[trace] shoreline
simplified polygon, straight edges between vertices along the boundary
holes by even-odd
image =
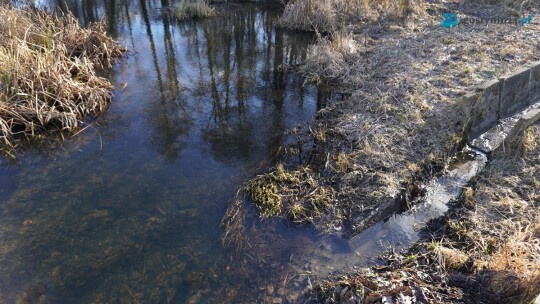
[[[2,152],[15,159],[14,151],[23,139],[39,138],[40,134],[53,130],[74,132],[81,129],[87,117],[96,117],[107,109],[111,99],[113,87],[109,80],[99,75],[102,70],[110,67],[115,60],[124,56],[126,50],[106,34],[104,22],[95,23],[85,28],[81,27],[77,19],[69,13],[57,15],[52,11],[29,4],[16,7],[8,2],[0,6],[0,14],[3,20],[0,24],[0,59],[4,64],[0,71],[0,138],[3,142]]]
[[[331,39],[324,38],[310,50],[310,54],[299,72],[312,82],[333,83],[338,87],[349,87],[350,97],[320,111],[311,125],[299,127],[293,131],[297,138],[296,144],[286,147],[278,165],[242,188],[262,213],[269,217],[286,217],[299,224],[310,223],[325,232],[336,232],[335,227],[344,228],[345,235],[351,237],[367,228],[366,221],[358,221],[384,206],[396,204],[408,209],[424,195],[421,183],[440,173],[449,159],[467,143],[466,119],[461,110],[462,99],[470,90],[526,64],[540,59],[534,45],[526,42],[538,38],[540,28],[536,23],[518,32],[504,32],[498,27],[478,27],[469,32],[470,28],[446,29],[440,27],[438,13],[420,18],[419,24],[409,23],[406,29],[393,23],[381,24],[377,22],[363,29],[365,35],[354,35],[352,29]],[[301,180],[290,176],[306,176],[313,181],[306,185]],[[335,209],[349,211],[336,215]],[[284,194],[295,199],[281,200]],[[264,209],[269,206],[278,206],[275,210]],[[479,45],[478,40],[485,41],[485,46]],[[317,208],[309,208],[314,202]],[[402,49],[394,48],[401,43]]]
[[[466,144],[468,135],[464,130],[467,123],[459,108],[461,100],[467,91],[525,65],[540,59],[537,46],[526,41],[538,41],[540,26],[534,22],[517,31],[501,25],[476,25],[447,29],[440,27],[442,12],[452,5],[431,1],[426,8],[426,14],[411,17],[404,23],[377,21],[345,26],[313,46],[304,65],[299,67],[299,72],[310,81],[345,88],[350,98],[320,111],[312,124],[297,131],[299,141],[290,148],[276,167],[254,179],[243,189],[265,217],[281,217],[298,224],[313,224],[320,232],[353,237],[381,219],[369,217],[397,201],[407,209],[419,202],[423,196],[422,183],[443,171],[448,159]],[[404,254],[387,254],[386,261],[397,261],[398,266],[392,265],[388,273],[380,275],[376,269],[366,270],[368,274],[339,277],[332,282],[321,283],[309,293],[317,303],[358,303],[382,300],[382,288],[394,296],[411,289],[395,283],[393,275],[409,265],[411,255],[421,255],[427,263],[412,267],[409,278],[419,279],[412,274],[417,270],[428,277],[441,271],[440,265],[433,265],[436,258],[446,254],[459,261],[470,253],[443,249],[435,257],[429,253],[435,251],[424,238],[410,246]],[[431,299],[447,303],[475,298],[471,291],[479,285],[470,281],[476,268],[470,268],[465,276],[468,283],[462,286],[450,286],[449,274],[436,283],[449,286],[443,288],[423,282],[418,288],[432,288],[435,296],[448,292],[454,296]],[[490,5],[474,5],[470,7],[451,7],[476,18],[475,10],[494,13],[506,10]],[[442,218],[455,215],[465,197],[472,195],[467,186],[463,195]],[[371,293],[355,293],[344,286],[363,286],[369,291],[370,283],[375,298],[369,298]],[[428,233],[439,230],[441,218],[430,221]],[[507,161],[508,155],[501,155],[496,152],[494,157],[501,162]],[[484,176],[492,167],[491,163],[478,176]],[[537,126],[527,130],[537,137]],[[376,288],[373,281],[386,283]],[[453,282],[464,278],[453,275]],[[280,200],[281,195],[295,199]],[[457,219],[469,220],[460,214]],[[305,184],[306,178],[313,181]],[[268,212],[267,205],[274,209]]]
[[[415,301],[421,303],[532,303],[540,290],[540,249],[539,245],[540,229],[538,222],[540,195],[540,125],[536,124],[528,128],[522,136],[516,137],[509,150],[500,149],[495,152],[489,164],[466,188],[458,200],[451,203],[449,211],[443,216],[430,221],[422,231],[423,237],[401,252],[387,251],[381,257],[382,264],[354,273],[339,275],[320,283],[306,294],[303,300],[312,303],[371,303],[383,301]]]

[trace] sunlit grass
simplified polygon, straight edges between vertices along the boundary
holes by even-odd
[[[175,5],[174,13],[177,19],[182,20],[193,18],[202,18],[215,16],[217,13],[215,9],[210,6],[207,0],[183,0]]]
[[[97,75],[97,69],[109,66],[115,58],[122,56],[124,50],[113,40],[106,35],[103,23],[98,23],[86,28],[80,27],[79,22],[71,15],[58,15],[33,7],[16,8],[8,4],[0,5],[0,72],[0,138],[7,146],[14,146],[14,136],[18,134],[34,135],[43,130],[54,128],[65,130],[74,130],[81,126],[83,118],[90,114],[97,115],[106,109],[110,100],[112,85],[108,80]]]

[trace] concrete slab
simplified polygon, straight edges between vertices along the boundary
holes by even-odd
[[[470,112],[471,122],[470,130],[472,137],[474,137],[488,130],[496,124],[498,123],[500,117],[499,112],[499,107],[501,87],[499,80],[493,80],[481,86],[477,92],[482,94],[474,104]]]
[[[523,67],[517,71],[500,78],[502,85],[499,114],[501,118],[506,118],[518,112],[529,105],[531,91],[529,87],[531,73],[531,69],[528,67]]]
[[[465,118],[465,123],[464,132],[468,134],[469,133],[473,123],[474,122],[472,118],[473,112],[474,107],[478,100],[481,96],[482,92],[472,92],[463,96],[460,103],[461,109],[463,114],[466,119]]]
[[[530,67],[529,91],[528,99],[529,101],[529,105],[532,105],[534,101],[540,99],[540,60],[529,65]]]

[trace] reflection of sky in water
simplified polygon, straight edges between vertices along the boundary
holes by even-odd
[[[160,7],[170,6],[168,1],[123,1],[71,0],[68,5],[83,23],[105,17],[109,20],[108,30],[130,49],[131,55],[113,68],[109,75],[118,86],[128,83],[125,91],[117,91],[110,107],[90,128],[53,148],[28,150],[21,155],[19,164],[0,162],[0,240],[0,298],[8,303],[39,300],[54,303],[188,303],[268,302],[279,296],[286,302],[322,274],[364,265],[381,251],[381,242],[402,245],[417,239],[416,225],[445,211],[440,201],[453,197],[465,181],[456,177],[471,176],[485,160],[480,158],[463,163],[457,158],[455,168],[431,186],[428,197],[433,204],[418,205],[414,210],[378,223],[350,241],[317,235],[310,229],[294,229],[279,221],[248,222],[253,256],[238,256],[220,245],[221,230],[220,221],[230,199],[239,185],[271,162],[276,148],[290,140],[283,133],[298,123],[310,120],[329,96],[312,86],[303,86],[301,78],[281,68],[283,64],[296,64],[305,56],[305,48],[313,39],[308,35],[286,33],[273,28],[278,12],[246,4],[228,6],[220,17],[179,23],[162,18]],[[288,288],[283,296],[282,287]]]
[[[248,286],[249,275],[238,270],[226,271],[233,258],[220,244],[220,221],[228,201],[239,184],[260,170],[286,140],[284,132],[299,123],[311,119],[325,98],[312,86],[303,86],[300,78],[281,68],[281,64],[297,64],[305,54],[305,46],[313,40],[310,36],[276,31],[274,25],[277,12],[243,4],[247,8],[228,10],[220,17],[194,22],[179,23],[162,18],[159,7],[169,5],[167,1],[87,1],[67,1],[83,22],[105,16],[109,21],[108,30],[130,49],[131,55],[113,68],[110,75],[119,88],[123,82],[128,84],[125,91],[118,91],[109,109],[90,127],[58,148],[46,152],[37,150],[22,153],[19,166],[2,163],[0,234],[3,241],[0,253],[0,268],[4,274],[0,280],[0,298],[12,303],[17,299],[47,297],[53,302],[109,302],[180,303],[216,289],[209,297],[235,297],[225,293],[241,286]],[[275,270],[269,268],[267,273],[271,278]]]

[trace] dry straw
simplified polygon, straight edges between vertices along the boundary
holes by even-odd
[[[296,0],[288,2],[280,22],[282,26],[292,29],[307,31],[315,31],[323,33],[333,33],[349,21],[356,19],[360,20],[383,16],[393,19],[399,19],[406,18],[411,12],[419,13],[421,10],[421,2],[416,0],[310,0]]]
[[[182,0],[174,6],[174,14],[178,20],[183,20],[193,18],[202,18],[215,16],[217,13],[215,9],[209,5],[208,0]]]
[[[8,4],[0,4],[0,85],[0,139],[8,146],[14,146],[19,135],[34,135],[45,130],[56,129],[72,131],[80,127],[83,119],[90,114],[98,115],[106,109],[111,98],[112,85],[108,80],[97,75],[97,70],[110,66],[115,59],[122,56],[125,50],[105,34],[103,21],[83,29],[71,14],[58,14],[28,5],[16,8]]]

